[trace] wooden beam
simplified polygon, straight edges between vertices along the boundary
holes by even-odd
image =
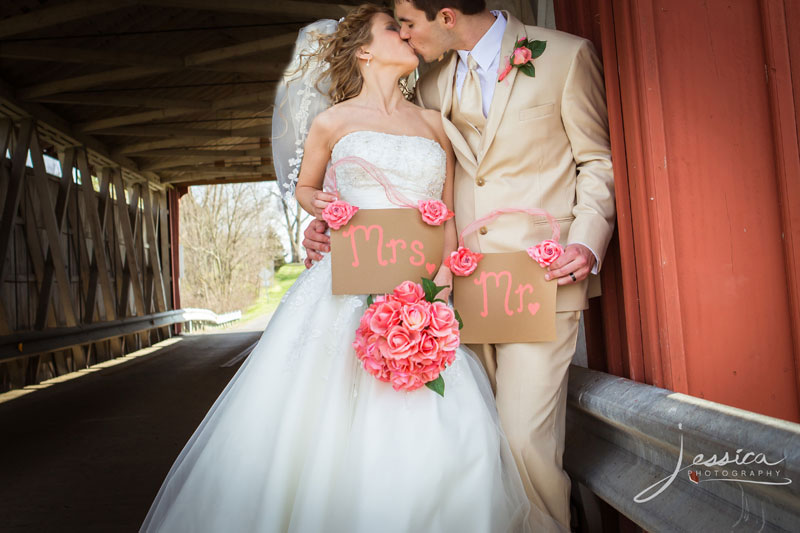
[[[50,303],[52,287],[55,276],[56,263],[53,258],[54,248],[48,245],[47,255],[45,261],[45,269],[39,293],[39,304],[35,321],[34,329],[44,329],[47,322],[47,311]],[[63,229],[66,217],[69,198],[73,183],[72,174],[64,174],[64,165],[62,165],[62,178],[59,182],[57,197],[55,207],[55,215],[56,227],[59,237],[63,234]],[[74,149],[69,149],[69,163],[71,172],[71,166],[74,161]],[[31,150],[31,159],[36,166],[37,157],[33,150],[34,146],[32,141]],[[37,175],[45,176],[44,169],[40,173],[35,173],[34,179],[38,179]],[[50,188],[45,182],[44,189]],[[38,194],[41,194],[41,190],[37,190]],[[37,156],[41,159],[41,153]],[[36,144],[38,145],[38,138]]]
[[[112,95],[93,93],[76,94],[70,93],[46,96],[36,99],[38,102],[94,106],[149,108],[159,109],[180,107],[202,109],[211,109],[212,102],[200,100],[152,97],[146,94],[134,96]]]
[[[117,153],[121,155],[126,155],[135,156],[139,153],[164,148],[177,148],[183,146],[202,146],[206,143],[223,140],[232,140],[244,138],[260,138],[264,135],[249,135],[247,136],[223,137],[212,139],[205,137],[182,137],[137,143],[132,144],[121,147]],[[232,148],[237,147],[233,143]]]
[[[86,132],[111,128],[133,124],[144,123],[196,113],[201,113],[204,111],[195,108],[185,107],[164,109],[124,115],[80,123],[76,127],[77,131]]]
[[[195,166],[188,166],[171,168],[162,172],[162,174],[168,174],[172,175],[177,172],[185,172],[200,175],[215,175],[250,174],[258,174],[266,172],[272,172],[273,168],[272,165],[236,165],[221,167],[216,167],[212,165],[197,165]]]
[[[319,19],[327,17],[337,19],[343,16],[356,6],[351,5],[289,0],[285,0],[278,2],[254,2],[250,0],[227,0],[223,2],[212,0],[141,0],[145,4],[170,7],[176,7],[214,11],[266,15],[282,15],[288,17],[294,17]]]
[[[185,107],[171,108],[130,114],[85,122],[77,125],[78,131],[85,132],[116,128],[122,126],[152,122],[152,121],[178,117],[193,114],[201,113],[205,110]],[[251,104],[257,101],[274,101],[274,91],[270,90],[263,92],[257,96],[249,94],[242,97],[227,98],[214,101],[211,104],[213,110],[223,110]],[[226,121],[222,117],[219,122]]]
[[[289,46],[294,44],[297,38],[297,32],[289,32],[283,34],[234,45],[196,53],[188,54],[184,59],[186,67],[205,65],[231,59],[245,56]]]
[[[78,322],[76,313],[72,304],[64,250],[61,244],[61,234],[55,211],[48,187],[48,181],[37,133],[34,131],[31,138],[30,153],[34,171],[32,182],[40,201],[40,210],[46,232],[49,250],[48,257],[51,261],[58,288],[60,302],[67,326],[76,326]]]
[[[88,222],[93,245],[93,255],[92,268],[97,271],[97,280],[100,290],[105,314],[102,318],[106,321],[115,320],[116,316],[114,296],[106,255],[106,238],[99,214],[96,194],[94,190],[86,150],[80,150],[78,157],[78,165],[81,175],[81,191],[86,212],[85,216]],[[107,218],[104,213],[103,220]],[[101,190],[101,197],[104,196]],[[107,196],[107,190],[104,195]]]
[[[246,172],[230,174],[224,172],[220,172],[216,174],[212,173],[204,174],[186,174],[175,176],[162,176],[163,183],[168,183],[173,185],[177,183],[184,184],[213,183],[236,183],[247,180],[252,181],[274,181],[275,177],[272,173],[258,172],[254,172],[248,173]]]
[[[42,29],[66,22],[77,20],[120,9],[136,3],[132,1],[122,0],[105,0],[101,2],[94,0],[78,0],[70,2],[62,3],[58,5],[36,9],[29,13],[10,17],[0,21],[0,38],[5,38],[10,36]]]
[[[152,158],[171,157],[207,157],[217,159],[240,157],[268,157],[272,155],[272,148],[257,148],[259,149],[241,150],[217,149],[185,149],[187,150],[174,149],[154,150],[136,153],[136,157],[147,157]]]
[[[144,208],[142,214],[144,221],[144,225],[145,233],[149,242],[150,267],[153,277],[153,291],[155,294],[156,311],[161,312],[167,310],[167,304],[163,277],[161,271],[161,264],[158,252],[158,241],[153,220],[153,205],[149,186],[144,186],[143,195]]]
[[[234,159],[241,159],[246,158],[251,160],[256,159],[251,156],[217,157],[219,156],[194,156],[192,157],[181,157],[165,160],[161,160],[150,163],[143,164],[143,168],[150,171],[174,169],[176,167],[188,167],[192,165],[196,165],[200,163],[217,162],[221,163],[228,162]]]
[[[158,55],[110,49],[90,49],[70,47],[33,45],[22,43],[4,43],[0,50],[0,58],[19,60],[67,63],[85,63],[135,67],[163,67],[175,70],[189,68],[193,70],[251,74],[257,73],[267,76],[280,76],[285,68],[283,64],[252,60],[231,61],[209,64],[187,65],[185,58],[177,56]],[[41,100],[48,96],[42,96],[34,99]]]
[[[133,287],[134,297],[134,302],[136,309],[136,314],[140,315],[144,313],[145,305],[140,273],[135,251],[136,249],[128,208],[128,204],[126,203],[124,186],[119,169],[112,169],[112,178],[116,197],[115,202],[117,217],[120,227],[123,241],[122,243],[125,248],[127,271],[129,275],[129,280]],[[125,284],[123,284],[123,297],[125,292]]]
[[[117,127],[99,130],[93,134],[98,135],[121,136],[160,137],[160,138],[189,137],[200,137],[217,138],[223,136],[230,136],[230,130],[216,129],[186,128],[182,128],[154,125],[150,126],[131,126]]]
[[[212,178],[193,179],[188,177],[171,180],[170,183],[174,184],[178,184],[182,186],[205,185],[214,185],[238,183],[245,183],[271,181],[275,181],[276,179],[274,175],[258,175],[254,176],[236,176]]]
[[[4,280],[6,266],[12,262],[7,260],[10,249],[11,239],[15,225],[15,221],[22,196],[23,188],[26,175],[26,164],[28,151],[34,129],[34,121],[26,118],[20,125],[12,157],[11,170],[5,196],[5,201],[0,222],[0,280]]]
[[[28,100],[47,95],[76,90],[89,88],[108,83],[127,81],[144,77],[171,72],[175,68],[154,66],[137,66],[117,69],[51,81],[23,88],[17,92],[17,96],[22,99]]]

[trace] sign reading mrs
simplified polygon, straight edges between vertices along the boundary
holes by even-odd
[[[407,280],[433,277],[441,262],[443,250],[444,236],[443,226],[430,226],[422,222],[418,211],[409,209],[362,209],[357,212],[346,226],[331,232],[333,294],[358,294],[391,293],[394,287]]]
[[[394,287],[407,280],[433,277],[441,263],[444,241],[444,222],[453,216],[442,201],[433,199],[419,201],[415,204],[403,196],[386,178],[380,170],[361,158],[347,157],[339,160],[329,168],[326,178],[326,184],[330,190],[336,192],[335,168],[348,163],[357,165],[384,188],[388,200],[402,209],[360,209],[340,200],[329,204],[322,215],[331,228],[332,294],[366,294],[391,292]]]

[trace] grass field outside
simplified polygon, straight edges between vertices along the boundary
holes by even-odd
[[[303,263],[289,263],[284,265],[275,273],[272,284],[265,293],[260,297],[258,301],[244,312],[241,321],[245,322],[258,316],[274,312],[280,302],[282,297],[297,278],[305,269]]]

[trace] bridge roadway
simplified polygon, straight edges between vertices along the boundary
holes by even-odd
[[[0,532],[129,532],[137,530],[172,463],[218,395],[240,366],[242,357],[230,366],[224,366],[259,339],[264,323],[260,323],[213,333],[190,334],[165,341],[166,347],[83,375],[79,378],[57,383],[9,400],[9,392],[0,397]]]

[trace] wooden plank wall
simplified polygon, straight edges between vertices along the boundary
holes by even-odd
[[[91,168],[85,146],[71,147],[57,154],[63,178],[47,173],[40,137],[35,119],[12,120],[0,117],[0,261],[0,335],[26,331],[44,331],[53,327],[75,326],[148,314],[172,309],[170,223],[170,210],[165,193],[146,184],[125,182],[120,168]],[[16,359],[0,364],[0,391],[22,387],[148,346],[173,335],[171,328],[165,327],[57,352]]]

